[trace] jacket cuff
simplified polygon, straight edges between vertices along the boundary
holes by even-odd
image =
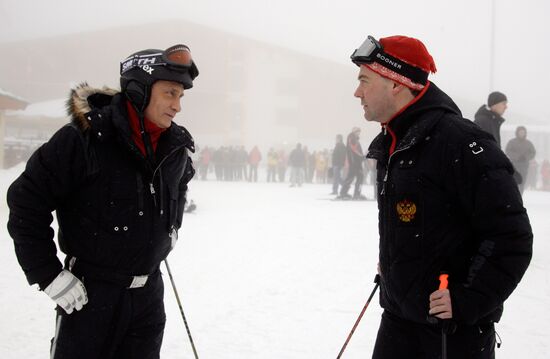
[[[481,293],[469,288],[465,288],[462,284],[454,287],[450,287],[451,301],[453,314],[453,318],[458,324],[473,325],[477,324],[480,320],[488,315],[492,312],[497,309],[498,306],[492,308],[492,304],[494,301]]]
[[[37,284],[39,285],[40,290],[44,290],[57,276],[61,272],[63,267],[59,260],[57,260],[49,264],[33,270],[26,273],[27,280],[30,285]]]

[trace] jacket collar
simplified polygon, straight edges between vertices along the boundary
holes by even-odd
[[[131,131],[128,119],[128,115],[125,105],[125,99],[122,93],[116,90],[105,87],[100,89],[91,87],[86,83],[82,83],[71,91],[67,104],[67,110],[73,124],[80,129],[82,133],[89,131],[99,139],[102,140],[117,138],[129,148],[131,152],[139,151],[133,142],[131,135]],[[182,126],[172,123],[171,127],[164,131],[159,140],[159,144],[162,148],[162,153],[171,153],[175,148],[184,147],[193,152],[195,152],[194,141],[190,133]]]
[[[383,127],[381,132],[372,142],[368,150],[367,157],[382,160],[389,156],[392,147],[397,151],[412,147],[426,137],[441,118],[443,114],[450,113],[461,116],[460,110],[450,97],[438,88],[435,84],[430,82],[429,87],[425,92],[420,93],[418,97],[413,100],[409,106],[403,109],[387,124]]]
[[[482,105],[478,110],[475,115],[475,117],[481,117],[495,121],[498,125],[501,125],[505,120],[503,117],[496,113],[490,110],[486,105]]]

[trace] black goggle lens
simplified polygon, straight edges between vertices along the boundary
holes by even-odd
[[[359,48],[355,50],[351,56],[351,60],[354,62],[358,61],[363,62],[373,62],[375,56],[382,48],[381,44],[373,37],[369,35],[368,37],[362,44]]]

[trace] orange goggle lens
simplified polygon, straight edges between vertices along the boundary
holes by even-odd
[[[189,48],[184,45],[175,45],[165,50],[165,55],[167,60],[173,64],[186,66],[190,66],[192,62],[192,57]]]

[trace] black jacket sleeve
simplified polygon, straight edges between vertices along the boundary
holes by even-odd
[[[457,322],[473,324],[499,309],[518,284],[529,264],[532,254],[532,241],[533,237],[529,219],[513,176],[514,171],[512,165],[494,141],[487,139],[469,140],[462,145],[454,162],[454,170],[460,200],[472,230],[471,246],[472,250],[467,277],[464,283],[450,283],[450,290],[452,298],[453,316]]]
[[[181,228],[183,217],[187,193],[188,185],[189,182],[193,177],[195,173],[195,169],[192,160],[190,156],[186,156],[186,162],[184,172],[182,177],[179,183],[179,191],[178,208],[177,221],[176,225],[177,229]]]
[[[53,239],[54,231],[51,225],[53,219],[52,212],[58,208],[75,190],[85,174],[85,160],[82,136],[75,127],[68,125],[61,129],[46,143],[39,148],[30,158],[23,173],[13,182],[8,191],[7,198],[9,210],[8,230],[14,241],[16,256],[30,284],[38,283],[42,290],[57,276],[63,267],[56,254],[56,246]]]

